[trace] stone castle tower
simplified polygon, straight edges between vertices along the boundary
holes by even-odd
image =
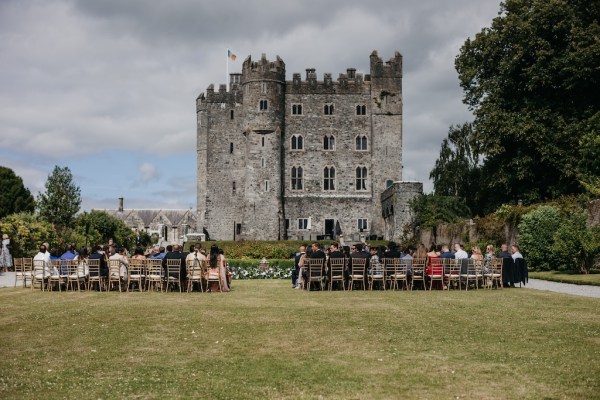
[[[249,57],[244,61],[241,74],[231,74],[229,92],[223,84],[216,93],[212,84],[197,99],[198,206],[198,227],[206,227],[212,239],[315,239],[335,236],[341,230],[345,237],[355,238],[359,235],[392,238],[402,229],[389,226],[396,221],[407,221],[409,216],[398,218],[390,215],[389,207],[383,209],[382,201],[406,202],[422,192],[422,184],[402,183],[402,56],[398,52],[386,63],[374,51],[370,57],[370,74],[364,76],[351,67],[336,80],[326,73],[322,81],[317,80],[315,69],[307,68],[305,79],[298,73],[293,74],[292,81],[286,81],[285,63],[278,57],[270,62],[263,53],[260,60],[254,61]],[[396,206],[406,214],[409,207]]]

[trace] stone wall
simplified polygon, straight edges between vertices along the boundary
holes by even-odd
[[[285,81],[285,65],[279,57],[274,61],[268,61],[265,55],[255,62],[249,57],[243,62],[242,74],[232,74],[231,90],[227,92],[223,84],[216,93],[212,85],[197,99],[198,125],[198,226],[206,226],[214,239],[280,239],[331,234],[333,224],[338,221],[346,237],[359,233],[383,236],[386,225],[383,218],[380,195],[390,183],[402,180],[402,57],[398,52],[389,61],[383,62],[374,51],[370,57],[370,74],[364,76],[351,67],[335,81],[327,72],[319,82],[314,68],[307,69],[304,81],[299,73],[294,73],[291,81]],[[302,188],[292,186],[292,168],[302,168]],[[357,187],[357,168],[366,173],[363,187]],[[325,183],[325,168],[328,172],[335,171],[335,177]],[[311,225],[298,228],[298,219],[308,219]],[[292,140],[302,139],[302,148],[292,148]],[[357,150],[356,139],[364,140]]]

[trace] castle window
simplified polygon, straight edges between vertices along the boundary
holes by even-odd
[[[386,181],[386,188],[388,188],[392,186],[393,184],[393,180],[390,179]]]
[[[233,120],[234,118],[234,110],[230,110],[230,119]]]
[[[291,189],[294,190],[302,190],[303,188],[303,171],[302,167],[292,167],[291,172]]]
[[[292,115],[302,115],[303,113],[303,111],[302,104],[292,104]]]
[[[325,104],[324,107],[324,115],[333,115],[334,111],[334,105],[332,104]]]
[[[269,190],[269,181],[267,180],[264,181],[265,187],[265,192],[268,192]]]
[[[363,231],[368,230],[368,219],[364,218],[358,218],[357,221],[357,226],[358,230],[362,232]]]
[[[265,159],[263,156],[261,159],[261,167],[264,168],[265,168]]]
[[[366,105],[357,105],[356,108],[356,115],[366,115]]]
[[[356,168],[356,177],[355,182],[356,186],[356,190],[361,191],[367,190],[367,182],[368,172],[366,167],[360,167],[360,166]]]
[[[335,138],[333,135],[327,136],[327,135],[323,137],[323,150],[327,150],[331,151],[335,150]]]
[[[236,181],[233,181],[232,184],[232,193],[235,194],[236,192]]]
[[[230,149],[228,150],[230,150],[230,154],[232,154],[234,149],[234,145],[231,141],[230,145]]]
[[[236,234],[239,235],[241,234],[241,223],[237,223],[236,226]]]
[[[359,151],[364,151],[368,150],[367,141],[367,137],[364,135],[357,135],[355,139],[355,149]]]
[[[263,99],[259,101],[259,110],[262,111],[267,111],[268,109],[268,100]]]
[[[325,167],[323,171],[323,190],[329,191],[331,190],[335,190],[335,167]]]
[[[265,145],[265,138],[263,137],[261,138],[262,140],[261,139],[262,147],[266,146]]]
[[[292,135],[291,140],[291,149],[294,150],[303,150],[303,136],[301,135]]]
[[[285,220],[285,229],[288,230],[290,229],[290,220],[291,219],[287,218]]]
[[[298,230],[307,230],[308,228],[308,218],[299,218],[298,221]]]

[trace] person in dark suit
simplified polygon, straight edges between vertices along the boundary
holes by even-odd
[[[100,260],[100,275],[106,277],[108,276],[108,266],[106,260],[106,258],[104,254],[100,252],[101,248],[101,246],[95,245],[92,250],[93,250],[93,253],[89,255],[88,259],[95,260],[95,259]]]
[[[341,259],[345,258],[344,254],[340,251],[338,242],[333,242],[330,246],[330,250],[329,257],[327,263],[327,279],[330,280],[331,278],[331,274],[330,261],[333,259]]]
[[[383,254],[383,258],[395,258],[399,259],[403,256],[399,249],[397,244],[395,242],[391,241],[390,241],[387,246],[387,251]]]
[[[180,247],[179,244],[173,244],[172,246],[167,246],[167,249],[171,247],[171,251],[168,251],[162,261],[162,265],[165,277],[167,273],[167,260],[171,259],[172,260],[179,260],[181,266],[180,267],[179,280],[181,285],[182,279],[186,276],[181,274],[182,270],[185,274],[185,258],[182,259],[182,255],[180,251]],[[172,272],[169,276],[177,277],[178,273]]]
[[[369,267],[369,254],[364,252],[362,243],[357,243],[351,246],[351,253],[349,262],[348,273],[348,281],[350,273],[351,275],[353,263],[358,259],[365,260],[364,280],[364,284],[366,288],[367,282],[367,274],[366,272]]]
[[[321,243],[315,242],[311,244],[311,252],[309,256],[310,259],[322,259],[323,261],[322,270],[321,272],[322,276],[325,276],[325,265],[326,255],[322,249],[322,248],[320,244]]]
[[[511,254],[508,250],[508,246],[505,242],[501,246],[501,250],[498,255],[498,257],[503,259],[502,266],[502,273],[503,287],[515,287],[514,270],[514,262],[513,258]]]

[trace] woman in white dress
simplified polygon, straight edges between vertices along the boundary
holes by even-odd
[[[11,269],[13,265],[12,261],[12,257],[10,251],[10,240],[8,234],[3,234],[2,239],[2,245],[0,249],[0,268],[3,272],[7,272],[10,267]]]

